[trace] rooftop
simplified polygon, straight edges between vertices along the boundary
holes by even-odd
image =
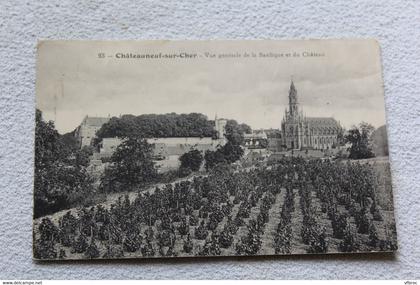
[[[315,127],[319,126],[326,127],[338,127],[340,126],[338,122],[332,117],[306,117],[306,121],[311,125],[309,126]]]
[[[82,124],[88,125],[91,126],[100,127],[104,124],[108,122],[111,119],[108,117],[92,117],[86,116],[83,121]]]

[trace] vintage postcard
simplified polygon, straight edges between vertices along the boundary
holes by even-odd
[[[299,40],[291,41],[39,41],[37,60],[33,251],[35,260],[83,259],[312,254],[396,251],[397,243],[386,127],[380,48],[375,40]]]

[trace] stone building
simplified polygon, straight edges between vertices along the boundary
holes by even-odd
[[[101,128],[103,124],[107,123],[110,119],[109,117],[92,117],[86,116],[83,120],[81,124],[76,128],[75,133],[74,135],[77,141],[80,148],[91,145],[93,140],[96,136],[96,132]]]
[[[339,136],[342,131],[340,124],[332,117],[308,117],[304,116],[302,111],[299,106],[297,91],[292,80],[290,87],[288,96],[289,100],[288,110],[286,109],[281,125],[283,147],[287,149],[313,149],[324,150],[333,148],[337,145]]]
[[[203,155],[208,150],[216,150],[219,146],[223,146],[226,144],[227,140],[225,136],[225,131],[227,120],[223,119],[217,119],[216,117],[214,126],[216,135],[215,137],[173,137],[151,138],[147,138],[147,142],[153,145],[153,154],[155,163],[161,173],[170,170],[178,168],[180,164],[179,157],[185,153],[195,149],[201,151]],[[97,159],[110,158],[118,146],[122,143],[122,139],[115,137],[111,138],[103,138],[99,146],[99,152],[93,156]]]
[[[248,134],[244,134],[244,146],[249,149],[260,149],[267,148],[268,142],[268,137],[264,130],[255,130],[251,132],[253,133]]]

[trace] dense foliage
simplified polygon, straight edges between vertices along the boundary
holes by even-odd
[[[373,126],[367,123],[362,122],[358,126],[354,126],[350,129],[345,137],[345,141],[351,144],[349,151],[349,159],[362,159],[374,157],[375,155],[372,150],[372,143],[370,139],[372,134],[374,130]]]
[[[247,133],[251,133],[251,127],[244,123],[240,124],[237,121],[233,120],[228,120],[225,129],[226,135],[225,135],[228,141],[234,145],[239,145],[243,144],[244,140],[244,134]]]
[[[195,149],[183,154],[179,159],[181,163],[180,168],[183,169],[188,169],[192,171],[198,171],[200,168],[203,161],[203,156],[199,150]]]
[[[34,190],[34,216],[37,217],[48,214],[67,208],[76,206],[80,204],[88,204],[93,202],[92,180],[85,169],[89,160],[88,158],[91,153],[91,149],[85,148],[81,150],[68,146],[55,128],[53,121],[45,122],[42,118],[42,112],[36,109],[35,146],[35,167]]]
[[[214,168],[216,165],[225,164],[230,164],[240,159],[243,155],[244,151],[240,145],[236,145],[231,143],[232,142],[227,142],[223,147],[219,147],[217,150],[213,151],[206,151],[205,156],[204,156],[206,164],[205,165],[207,170]]]
[[[127,137],[141,137],[145,138],[156,137],[211,137],[215,136],[214,125],[214,121],[208,120],[205,115],[198,113],[182,114],[170,113],[168,114],[145,114],[137,116],[131,115],[124,115],[120,117],[113,117],[98,130],[97,135],[99,139],[110,137],[118,137],[122,138]]]

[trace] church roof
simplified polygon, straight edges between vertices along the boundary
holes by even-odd
[[[307,122],[308,122],[311,127],[320,127],[325,128],[332,127],[337,128],[335,127],[340,127],[339,123],[332,117],[306,117]]]
[[[108,122],[111,119],[108,117],[90,117],[86,116],[84,120],[84,124],[95,127],[100,127],[104,124]]]

